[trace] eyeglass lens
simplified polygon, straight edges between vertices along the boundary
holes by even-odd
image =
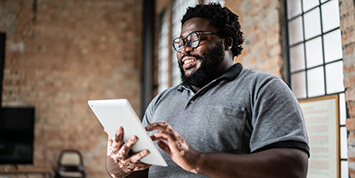
[[[178,52],[182,51],[181,50],[185,45],[185,40],[186,39],[187,44],[192,48],[196,48],[199,44],[199,35],[195,32],[193,32],[188,35],[188,36],[184,39],[180,37],[174,40],[173,44],[176,51]]]

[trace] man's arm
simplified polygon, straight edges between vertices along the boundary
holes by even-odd
[[[268,178],[282,177],[293,178],[302,178],[307,176],[308,162],[308,155],[303,151],[296,149],[288,149],[283,148],[279,149],[271,149],[263,151],[256,153],[243,155],[225,154],[201,154],[196,167],[197,173],[205,175],[209,177],[236,177],[261,178],[259,177]]]
[[[245,155],[218,153],[200,153],[193,149],[180,134],[175,131],[171,126],[164,122],[157,122],[151,124],[146,127],[147,131],[158,130],[160,131],[151,136],[153,140],[157,140],[159,147],[169,154],[173,161],[185,170],[195,173],[202,174],[209,177],[248,177],[252,178],[254,177],[258,178],[262,177],[264,178],[269,177],[273,178],[278,177],[285,177],[289,178],[296,177],[306,177],[308,165],[308,155],[303,151],[291,148],[276,148]]]

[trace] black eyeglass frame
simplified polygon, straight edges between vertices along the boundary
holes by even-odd
[[[192,32],[187,35],[186,38],[178,37],[177,37],[172,40],[172,45],[174,50],[179,53],[181,52],[181,50],[186,44],[187,43],[189,47],[191,47],[193,49],[197,48],[199,46],[200,42],[200,37],[201,33],[203,35],[215,35],[219,36],[217,35],[219,34],[212,32],[197,31],[193,32]],[[187,39],[190,35],[194,35],[192,34],[196,34],[198,38],[197,41],[198,41],[196,46],[191,46],[191,43],[196,41],[197,40],[191,41],[187,41]],[[174,45],[176,41],[178,43],[180,42],[175,40],[180,40],[180,38],[183,43],[183,44],[178,50],[177,47]]]

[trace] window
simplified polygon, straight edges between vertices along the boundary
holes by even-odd
[[[169,61],[167,60],[169,55],[170,40],[169,36],[168,25],[169,21],[168,20],[168,14],[166,10],[164,10],[161,14],[160,20],[160,24],[158,46],[158,94],[169,87]]]
[[[220,3],[223,7],[224,5],[224,0],[204,0],[204,4],[209,4],[207,3],[213,2]]]
[[[344,92],[343,79],[343,66],[341,36],[340,28],[339,5],[338,0],[286,0],[285,5],[287,16],[286,20],[287,22],[288,36],[287,38],[288,42],[287,46],[289,62],[289,71],[290,85],[294,93],[298,99],[302,99],[315,97],[334,94],[339,94],[340,98],[340,129],[341,173],[341,177],[348,177],[347,154],[347,131],[345,127],[346,114],[347,112]]]
[[[181,20],[186,11],[186,9],[190,6],[194,6],[199,2],[196,0],[188,0],[190,1],[182,0],[175,0],[173,1],[172,10],[172,39],[175,37],[180,36],[181,26]],[[172,70],[172,86],[175,86],[181,83],[181,79],[180,70],[178,66],[176,55],[176,53],[173,49],[172,60],[171,58]]]

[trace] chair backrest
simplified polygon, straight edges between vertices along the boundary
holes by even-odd
[[[77,165],[75,166],[83,165],[83,163],[82,156],[80,152],[76,150],[63,150],[60,154],[58,161],[58,165],[62,165],[63,166],[67,165],[73,166]]]
[[[59,156],[57,169],[55,173],[55,178],[85,178],[86,176],[83,163],[83,159],[81,153],[77,150],[71,150],[65,149],[67,150],[62,150]]]

